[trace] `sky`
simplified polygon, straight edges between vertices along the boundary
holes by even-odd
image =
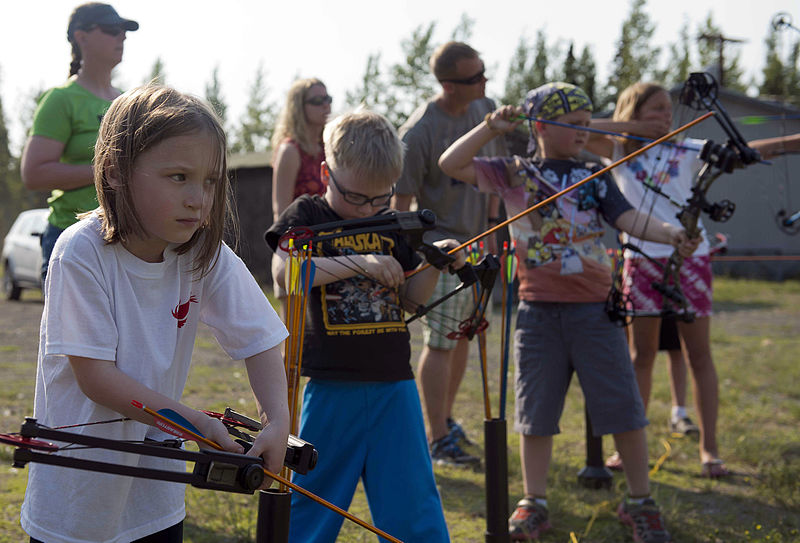
[[[317,77],[323,80],[334,99],[333,110],[343,106],[346,91],[356,89],[364,72],[369,54],[380,53],[383,69],[403,59],[401,44],[417,28],[435,21],[434,43],[447,42],[464,14],[475,21],[470,44],[482,54],[489,78],[487,95],[501,97],[510,59],[523,35],[532,44],[539,29],[545,30],[548,44],[574,42],[578,52],[587,44],[592,47],[601,83],[607,76],[623,21],[630,12],[630,0],[574,0],[568,3],[537,0],[394,0],[327,0],[114,0],[112,4],[121,16],[140,22],[140,30],[128,33],[123,61],[115,71],[114,81],[122,91],[145,82],[157,58],[162,58],[167,83],[183,91],[203,96],[214,69],[218,65],[223,98],[228,106],[228,121],[240,118],[259,64],[263,65],[270,101],[281,104],[292,81],[298,77]],[[31,97],[38,91],[65,82],[71,57],[66,32],[69,15],[78,2],[59,0],[2,1],[0,5],[0,91],[13,150],[17,153],[24,139],[21,117],[29,117]],[[677,41],[680,27],[686,20],[693,35],[709,13],[726,36],[747,41],[726,50],[726,56],[738,51],[746,80],[760,80],[765,54],[764,38],[776,13],[786,12],[800,27],[800,2],[784,0],[648,0],[645,10],[657,26],[652,45],[664,45]],[[789,28],[787,39],[800,36]]]

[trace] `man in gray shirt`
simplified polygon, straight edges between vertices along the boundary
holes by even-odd
[[[446,176],[438,167],[438,158],[457,139],[483,121],[486,114],[495,110],[495,104],[485,96],[485,66],[478,53],[469,44],[450,42],[438,47],[430,59],[431,70],[441,85],[440,93],[418,108],[401,127],[399,133],[407,147],[404,170],[397,184],[394,208],[403,211],[408,210],[414,198],[419,209],[431,209],[437,216],[437,229],[427,234],[427,242],[451,237],[463,242],[486,230],[487,222],[496,224],[499,201],[481,193],[469,185]],[[452,417],[452,407],[466,367],[469,351],[468,339],[451,340],[446,337],[468,314],[473,305],[472,294],[466,289],[437,308],[437,316],[428,319],[425,331],[425,345],[420,356],[418,369],[423,405],[427,420],[432,458],[438,464],[473,464],[479,462],[478,458],[463,451],[458,442],[467,439],[462,428]],[[454,276],[442,273],[432,300],[454,289],[461,282]],[[498,137],[481,149],[481,156],[504,156],[508,154],[502,139]]]

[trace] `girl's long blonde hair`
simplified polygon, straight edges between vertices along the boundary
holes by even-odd
[[[304,107],[308,92],[311,88],[317,85],[325,86],[323,82],[317,78],[297,79],[289,89],[285,106],[281,111],[271,141],[273,151],[277,150],[283,141],[289,138],[297,142],[304,151],[310,154],[314,154],[316,146],[321,142],[313,140],[313,136],[308,129]]]
[[[666,88],[659,84],[651,82],[637,82],[624,89],[619,95],[612,118],[613,121],[627,122],[636,119],[639,113],[641,106],[654,95],[660,92],[668,92]],[[622,144],[627,155],[644,145],[645,143],[629,139],[625,139]]]
[[[211,209],[204,223],[189,240],[174,249],[180,255],[199,245],[192,270],[201,277],[213,268],[220,250],[227,219],[231,216],[230,186],[227,174],[226,136],[218,118],[211,108],[198,98],[181,93],[171,88],[151,83],[131,90],[117,98],[103,117],[95,147],[94,172],[95,185],[100,206],[99,213],[102,223],[103,239],[108,243],[125,242],[130,235],[142,235],[146,232],[141,218],[134,208],[131,187],[131,182],[137,158],[143,153],[166,139],[189,134],[203,133],[211,140],[216,151],[210,158],[216,181]],[[108,180],[112,175],[115,180],[113,184]],[[229,222],[235,230],[235,221]]]

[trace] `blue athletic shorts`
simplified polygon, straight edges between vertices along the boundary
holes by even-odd
[[[311,379],[305,387],[299,436],[314,445],[319,453],[317,466],[305,475],[294,474],[293,482],[347,511],[358,483],[362,478],[374,526],[405,542],[446,543],[449,538],[439,494],[435,483],[415,380],[391,382],[346,382]],[[294,543],[335,543],[343,517],[297,493],[293,493],[290,519],[290,541]]]

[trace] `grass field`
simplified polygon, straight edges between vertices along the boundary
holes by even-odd
[[[800,542],[800,422],[800,282],[775,283],[717,278],[715,284],[715,314],[712,325],[712,348],[720,379],[721,394],[719,433],[721,455],[736,475],[720,482],[700,479],[696,441],[670,438],[665,428],[670,403],[665,358],[660,354],[656,368],[648,434],[652,473],[652,489],[676,542]],[[576,475],[584,465],[585,451],[582,396],[578,385],[572,385],[561,425],[563,433],[556,438],[547,499],[554,528],[541,539],[545,542],[631,542],[629,530],[618,523],[614,511],[625,490],[622,475],[616,475],[611,490],[589,490],[578,485]],[[0,303],[0,431],[15,431],[32,406],[38,324],[41,305],[31,296],[22,304]],[[185,542],[198,543],[251,541],[254,533],[256,498],[188,488]],[[197,340],[195,362],[184,397],[187,404],[221,411],[227,404],[245,413],[254,414],[243,366],[229,361],[206,331]],[[453,542],[484,542],[485,518],[484,473],[437,466],[436,473]],[[0,542],[26,541],[17,518],[26,482],[26,471],[10,468],[11,447],[0,447]],[[483,414],[482,389],[475,347],[455,411],[470,435],[482,443]],[[517,437],[508,426],[509,494],[512,506],[522,493]],[[499,322],[494,322],[489,332],[489,369],[493,411],[497,410]],[[339,542],[375,541],[375,536],[345,520]],[[370,520],[363,492],[358,492],[349,511],[364,520]],[[419,350],[419,335],[414,328],[414,361]],[[611,439],[603,440],[607,454],[611,450]],[[482,444],[473,449],[482,454]]]

